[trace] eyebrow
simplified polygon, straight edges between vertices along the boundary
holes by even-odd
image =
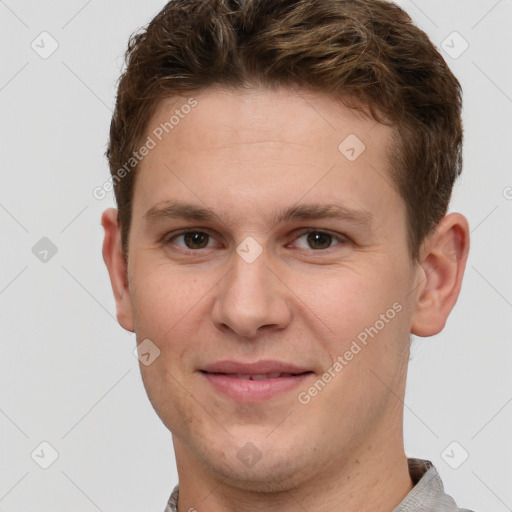
[[[297,205],[277,211],[274,216],[274,222],[278,224],[295,220],[308,220],[333,219],[342,220],[369,227],[373,224],[374,218],[373,214],[369,211],[349,208],[336,204],[309,203],[305,204]],[[148,210],[142,217],[150,224],[154,224],[167,219],[180,219],[199,222],[214,221],[222,223],[222,219],[215,211],[210,208],[197,205],[175,200],[177,201],[165,201],[158,204]]]

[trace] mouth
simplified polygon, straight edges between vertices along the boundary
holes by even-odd
[[[314,373],[311,371],[297,373],[275,372],[268,373],[264,374],[251,374],[233,373],[211,372],[207,372],[201,369],[201,372],[206,374],[213,375],[223,375],[230,378],[240,379],[247,380],[265,380],[281,378],[295,377],[311,373]]]
[[[216,392],[237,402],[248,403],[255,403],[277,398],[280,396],[284,396],[312,376],[315,373],[311,371],[306,371],[298,373],[284,372],[275,372],[252,374],[240,373],[209,372],[202,370],[200,372],[206,379],[211,389]]]

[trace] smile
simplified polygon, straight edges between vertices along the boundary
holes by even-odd
[[[272,379],[284,377],[291,377],[299,374],[286,373],[282,372],[272,372],[274,373],[262,374],[229,374],[217,373],[221,375],[225,375],[229,377],[234,378],[249,380],[259,380]]]
[[[253,403],[268,400],[295,388],[313,373],[310,371],[298,374],[279,372],[275,372],[262,374],[220,373],[210,373],[202,371],[202,374],[214,390],[235,400],[241,402]]]

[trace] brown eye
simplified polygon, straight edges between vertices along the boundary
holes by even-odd
[[[186,233],[184,236],[184,240],[188,248],[192,249],[205,248],[208,243],[208,237],[210,236],[204,233],[197,232],[195,233]]]
[[[323,231],[310,230],[300,233],[296,240],[295,245],[299,248],[313,250],[323,250],[331,248],[339,243],[343,244],[347,240],[341,235],[337,236]]]
[[[332,240],[332,236],[326,233],[318,232],[312,232],[307,235],[307,239],[308,243],[312,249],[324,249],[330,247]]]
[[[197,231],[190,231],[175,235],[168,241],[174,243],[180,247],[191,250],[195,250],[207,248],[210,241],[210,236],[208,233]],[[183,238],[183,244],[175,241]]]

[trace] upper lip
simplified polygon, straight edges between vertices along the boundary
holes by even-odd
[[[244,363],[235,361],[225,360],[209,364],[201,368],[201,370],[210,373],[242,374],[251,375],[259,375],[276,372],[297,374],[307,372],[312,370],[289,363],[276,360],[262,360],[251,363]]]

